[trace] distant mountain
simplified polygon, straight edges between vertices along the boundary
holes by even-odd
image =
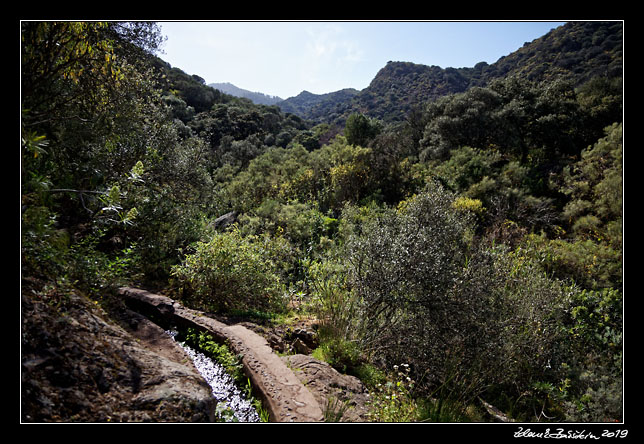
[[[279,104],[283,111],[291,112],[305,119],[341,123],[353,112],[359,112],[388,122],[402,120],[413,109],[425,103],[446,95],[463,92],[474,86],[485,86],[494,79],[516,76],[534,81],[553,80],[559,78],[570,80],[578,86],[596,76],[611,78],[622,76],[623,66],[622,22],[568,22],[534,41],[525,43],[523,47],[491,64],[481,62],[470,68],[444,68],[406,62],[390,61],[376,75],[368,87],[360,91],[345,90],[323,95],[315,95],[306,91]]]
[[[238,87],[230,83],[226,82],[227,83],[212,83],[207,85],[224,93],[237,97],[247,98],[256,104],[267,105],[273,105],[279,102],[283,101],[283,99],[277,96],[273,96],[261,93],[262,92],[253,92]]]
[[[446,95],[463,92],[470,86],[470,74],[467,69],[443,68],[407,62],[395,62],[389,61],[376,75],[368,87],[361,91],[352,101],[352,109],[386,121],[402,120],[408,112],[418,105]]]
[[[569,22],[530,42],[526,42],[522,48],[500,59],[492,65],[486,66],[482,73],[481,80],[486,81],[496,78],[514,75],[536,81],[564,78],[573,81],[577,86],[597,76],[610,78],[621,77],[623,69],[623,22],[600,22],[590,21],[588,22]]]
[[[293,113],[305,119],[315,121],[330,120],[334,120],[345,113],[350,105],[350,100],[360,92],[352,87],[334,92],[323,94],[314,94],[307,91],[303,91],[295,97],[291,97],[277,104],[283,112]]]

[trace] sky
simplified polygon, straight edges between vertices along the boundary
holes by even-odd
[[[454,68],[471,67],[482,61],[492,64],[500,58],[521,48],[524,44],[542,36],[563,23],[538,21],[512,22],[473,21],[469,22],[330,22],[265,22],[194,22],[160,22],[161,32],[167,39],[159,56],[165,61],[191,75],[195,74],[205,79],[206,83],[231,83],[241,88],[283,98],[293,97],[305,90],[317,94],[329,93],[345,88],[365,89],[387,61],[400,61]]]

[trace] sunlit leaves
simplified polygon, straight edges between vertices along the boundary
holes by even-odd
[[[280,309],[283,288],[274,260],[275,248],[279,246],[266,237],[249,236],[243,237],[238,230],[215,234],[210,240],[196,243],[181,265],[173,267],[172,274],[174,283],[181,292],[183,298],[192,304],[208,309]]]

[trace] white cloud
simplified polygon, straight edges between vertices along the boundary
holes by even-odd
[[[313,23],[306,27],[304,35],[305,41],[303,46],[304,50],[302,56],[298,59],[300,77],[311,92],[321,93],[333,91],[347,87],[347,74],[352,72],[355,65],[366,60],[365,53],[360,43],[349,35],[341,23]]]
[[[364,60],[364,52],[357,41],[351,39],[346,33],[345,29],[339,24],[331,23],[333,24],[319,24],[314,27],[310,27],[305,30],[308,36],[306,44],[307,49],[318,58],[323,58],[325,62],[337,60],[352,62],[358,62]]]

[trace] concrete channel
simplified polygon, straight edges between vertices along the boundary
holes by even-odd
[[[152,293],[142,289],[123,287],[118,290],[129,307],[134,310],[157,319],[161,318],[166,322],[175,324],[179,327],[189,327],[210,333],[218,342],[226,344],[235,354],[240,355],[244,371],[249,378],[257,395],[261,398],[272,422],[321,422],[324,418],[323,412],[312,394],[286,365],[273,351],[263,337],[240,325],[228,325],[209,317],[205,313],[184,307],[167,296]]]

